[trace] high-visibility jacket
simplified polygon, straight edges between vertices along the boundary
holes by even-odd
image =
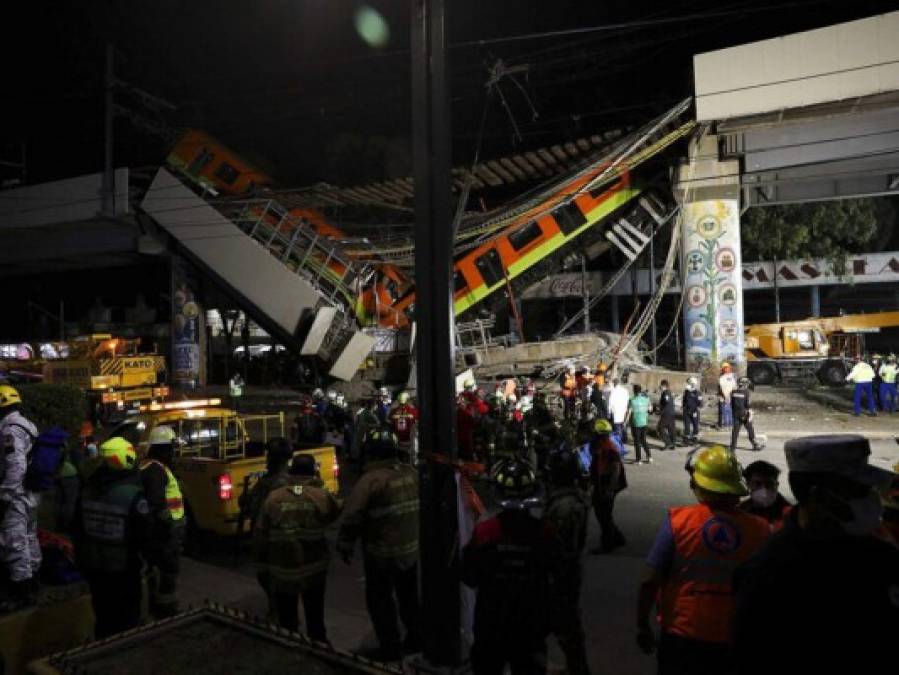
[[[675,544],[675,554],[671,569],[662,584],[659,601],[660,620],[663,631],[697,641],[724,643],[729,640],[730,624],[734,609],[734,599],[732,593],[732,575],[737,566],[757,551],[770,535],[770,525],[762,519],[735,509],[713,509],[701,503],[695,505],[671,508],[668,515]]]
[[[561,395],[567,398],[575,396],[577,388],[577,380],[575,376],[567,373],[563,375],[561,387]]]
[[[869,383],[873,381],[875,377],[874,369],[867,363],[863,361],[859,361],[852,369],[846,379],[857,384]]]
[[[309,578],[326,573],[329,562],[329,551],[325,533],[326,527],[336,519],[340,512],[340,502],[323,488],[318,479],[293,477],[290,484],[278,488],[269,495],[263,506],[254,530],[254,534],[257,562],[262,570],[269,572],[273,592],[288,593],[301,592]]]
[[[145,471],[150,467],[155,465],[159,467],[164,471],[166,476],[165,497],[166,510],[171,519],[175,523],[180,523],[185,518],[185,513],[182,493],[178,482],[176,478],[169,468],[163,463],[153,459],[146,459],[141,466],[141,471]]]
[[[369,463],[347,499],[342,523],[338,537],[342,546],[351,548],[356,539],[361,537],[366,559],[376,563],[396,566],[401,569],[406,569],[417,562],[419,542],[419,493],[417,470],[394,459],[388,459]]]
[[[80,516],[77,524],[76,551],[79,568],[87,574],[119,573],[139,570],[141,565],[139,555],[149,510],[139,479],[134,471],[118,476],[110,476],[108,471],[98,471],[83,489],[80,505]],[[140,520],[143,531],[137,525]]]
[[[879,370],[879,374],[883,382],[889,384],[895,384],[899,370],[895,364],[883,364]]]

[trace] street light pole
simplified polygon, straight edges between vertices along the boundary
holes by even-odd
[[[417,395],[420,411],[419,444],[426,463],[421,472],[421,534],[422,598],[426,661],[436,666],[456,666],[460,660],[460,629],[459,538],[455,471],[450,466],[427,459],[437,454],[456,459],[455,376],[453,359],[452,246],[451,142],[448,91],[446,0],[411,0],[411,26],[413,149],[415,224],[416,340]]]

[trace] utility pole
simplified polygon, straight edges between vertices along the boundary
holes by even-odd
[[[115,187],[113,146],[114,118],[114,107],[113,94],[115,85],[114,66],[114,48],[111,43],[107,43],[105,53],[105,64],[104,87],[105,92],[104,111],[104,169],[102,181],[102,201],[103,215],[110,218],[115,217]]]
[[[456,459],[455,378],[453,363],[452,251],[451,152],[448,86],[446,0],[411,0],[411,38],[414,196],[415,216],[416,340],[417,396],[421,413],[419,443],[426,462],[421,471],[421,549],[424,656],[429,665],[454,668],[460,662],[460,625],[459,537],[455,470],[450,466],[427,459],[437,454]]]

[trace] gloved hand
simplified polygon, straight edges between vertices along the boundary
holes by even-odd
[[[636,638],[636,642],[639,649],[646,654],[652,654],[655,650],[657,646],[657,642],[654,634],[650,627],[646,626],[647,627],[638,628]]]
[[[352,563],[355,548],[354,544],[340,539],[336,542],[336,549],[344,563],[348,565]]]

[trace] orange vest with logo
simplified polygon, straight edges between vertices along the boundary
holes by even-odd
[[[706,503],[669,509],[669,517],[675,544],[675,554],[671,570],[660,591],[659,605],[660,621],[664,631],[692,640],[721,643],[728,642],[730,635],[730,624],[734,608],[732,589],[732,575],[737,566],[757,551],[770,535],[770,526],[764,519],[736,510],[713,510]]]

